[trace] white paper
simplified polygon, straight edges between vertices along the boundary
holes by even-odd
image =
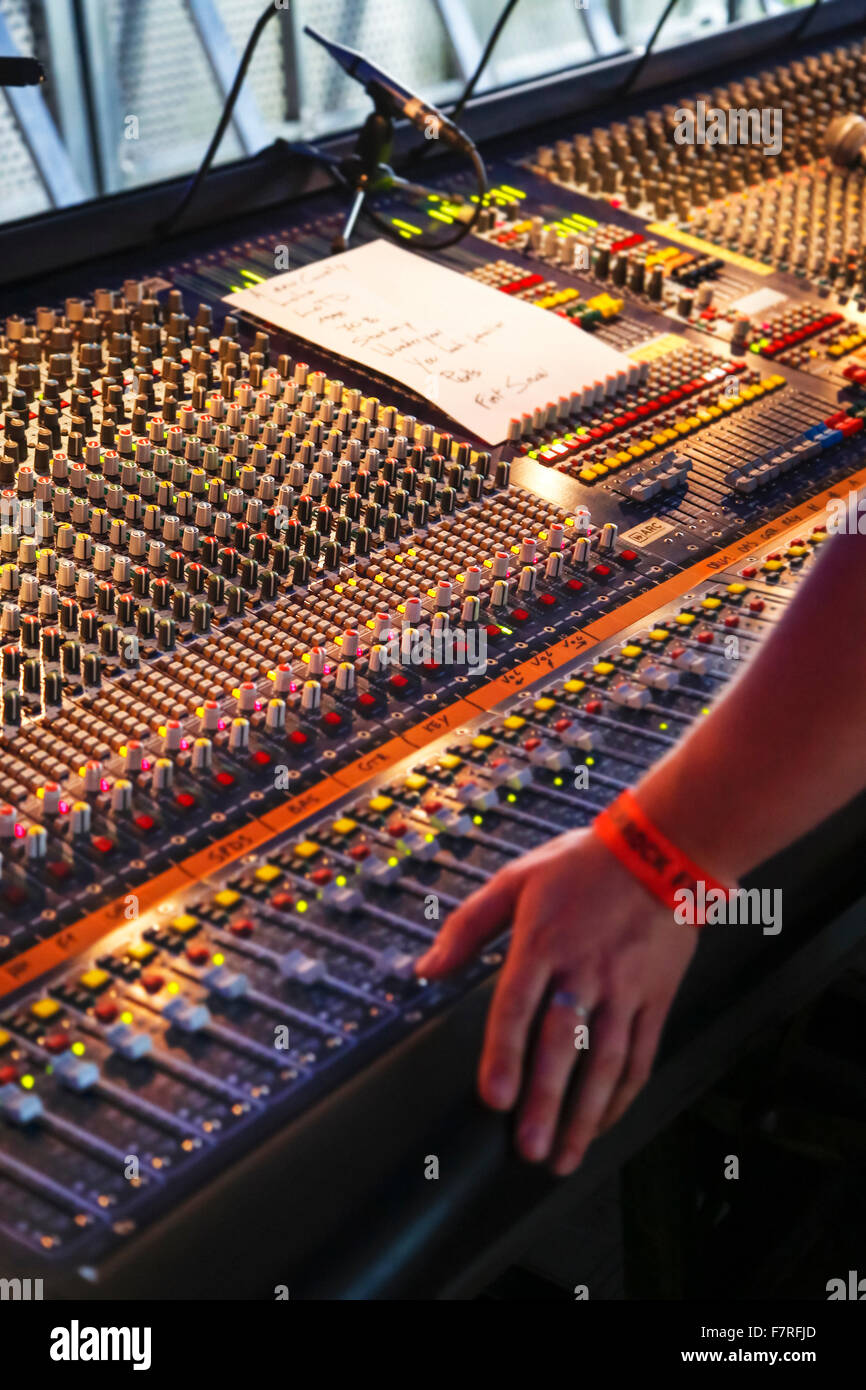
[[[631,364],[622,354],[556,314],[518,300],[382,239],[271,279],[225,297],[232,306],[402,383],[491,445],[504,441],[511,419],[602,382],[606,395],[622,384]]]

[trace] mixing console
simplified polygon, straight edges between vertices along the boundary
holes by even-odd
[[[40,1268],[91,1267],[262,1137],[362,1070],[498,967],[502,942],[453,984],[417,981],[412,965],[451,908],[516,854],[592,817],[701,718],[778,618],[826,539],[826,501],[862,485],[866,329],[860,203],[863,173],[836,171],[822,150],[829,119],[864,98],[858,43],[694,97],[718,107],[779,106],[786,138],[774,159],[748,145],[676,144],[672,105],[525,149],[492,150],[493,189],[475,234],[442,257],[454,270],[565,318],[627,354],[629,369],[527,410],[496,449],[464,436],[433,406],[311,346],[224,311],[224,295],[274,274],[274,246],[288,246],[293,268],[325,256],[342,218],[333,195],[238,241],[42,308],[22,301],[0,337],[0,657],[4,746],[0,772],[0,1232]],[[424,227],[466,216],[459,176],[429,171],[430,197],[386,204],[408,245]]]

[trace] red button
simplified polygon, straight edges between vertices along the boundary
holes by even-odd
[[[9,1065],[0,1067],[0,1085],[4,1085],[12,1083],[17,1080],[18,1074],[16,1067]]]
[[[288,742],[297,747],[305,746],[308,741],[308,735],[301,730],[297,729],[288,736]]]
[[[329,727],[336,728],[342,724],[342,716],[336,711],[327,711],[322,718],[322,723]]]
[[[404,690],[408,685],[408,680],[406,676],[400,673],[395,673],[389,678],[389,683],[394,690]]]
[[[742,576],[748,578],[754,578],[757,573],[757,568],[754,566],[748,566],[741,571]]]
[[[320,868],[313,871],[309,876],[310,881],[317,885],[325,885],[329,883],[333,876],[332,870],[325,868]]]
[[[153,817],[145,813],[139,813],[134,818],[134,822],[140,830],[147,832],[153,829],[155,825],[155,821]]]
[[[115,1020],[119,1012],[118,1005],[112,1000],[104,1000],[96,1005],[94,1009],[94,1014],[100,1022],[109,1023]]]
[[[487,636],[490,640],[494,640],[501,635],[501,630],[496,624],[488,624],[485,629]]]
[[[226,771],[217,772],[215,779],[218,785],[225,787],[229,787],[234,785],[235,779],[233,775]]]
[[[57,1032],[49,1036],[44,1039],[44,1046],[50,1053],[55,1054],[61,1053],[67,1050],[70,1046],[71,1041],[68,1033],[64,1032]]]
[[[48,873],[56,880],[61,881],[68,877],[71,872],[71,866],[64,860],[49,862],[46,866]]]
[[[230,923],[230,929],[234,934],[244,937],[251,935],[254,929],[254,923],[252,919],[246,918],[240,918]]]
[[[555,606],[557,600],[554,594],[544,593],[538,596],[538,602],[545,607],[550,607]]]
[[[711,645],[713,642],[713,634],[709,632],[701,632],[697,634],[697,641],[705,645]]]
[[[175,799],[176,803],[181,809],[188,810],[194,807],[196,803],[195,797],[191,793],[183,792],[177,795]]]
[[[592,699],[585,704],[584,707],[585,712],[592,714],[597,714],[601,712],[603,708],[602,700],[596,699]]]
[[[351,847],[348,851],[349,856],[356,860],[363,860],[370,854],[370,846],[364,843]]]
[[[190,944],[186,949],[185,953],[188,959],[194,964],[200,965],[205,964],[208,960],[210,955],[210,951],[208,947],[202,944]]]
[[[536,737],[526,740],[523,746],[525,751],[531,752],[541,746],[541,739]]]
[[[251,760],[256,766],[266,766],[270,764],[272,756],[262,749],[252,753]]]
[[[114,841],[105,836],[94,836],[91,841],[93,848],[102,854],[109,854],[114,848]]]
[[[376,704],[376,700],[375,696],[368,692],[361,692],[358,697],[358,704],[364,708],[370,708]]]
[[[273,894],[270,899],[271,906],[280,911],[288,911],[294,904],[294,896],[290,893],[282,890]]]
[[[564,718],[556,721],[553,726],[554,730],[558,732],[563,732],[571,727],[572,721],[566,718]]]
[[[612,572],[609,566],[602,564],[597,564],[592,571],[596,578],[603,579],[609,577]]]
[[[762,599],[755,598],[750,601],[749,606],[751,612],[759,612],[763,611],[765,605]]]
[[[632,549],[625,549],[620,552],[619,558],[622,563],[630,564],[635,562],[637,560],[638,556],[636,551]]]
[[[153,994],[160,991],[164,984],[164,976],[158,972],[154,971],[147,971],[140,978],[140,982],[145,990],[149,993]]]
[[[729,615],[724,620],[724,625],[729,628],[736,628],[739,624],[739,619],[737,615]]]
[[[528,620],[530,616],[529,612],[523,608],[517,608],[512,611],[511,616],[515,622],[522,623]]]
[[[568,589],[573,592],[580,592],[584,586],[584,582],[577,579],[572,579],[568,581]]]

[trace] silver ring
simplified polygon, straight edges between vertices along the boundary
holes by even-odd
[[[551,1005],[557,1005],[572,1010],[578,1018],[584,1019],[588,1017],[588,1010],[580,1001],[577,995],[570,991],[561,989],[554,992],[550,1000]]]

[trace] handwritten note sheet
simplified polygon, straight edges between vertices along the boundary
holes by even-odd
[[[232,306],[402,383],[491,445],[504,441],[509,420],[630,368],[625,356],[557,315],[511,297],[382,239],[328,259],[272,278],[226,297]]]

